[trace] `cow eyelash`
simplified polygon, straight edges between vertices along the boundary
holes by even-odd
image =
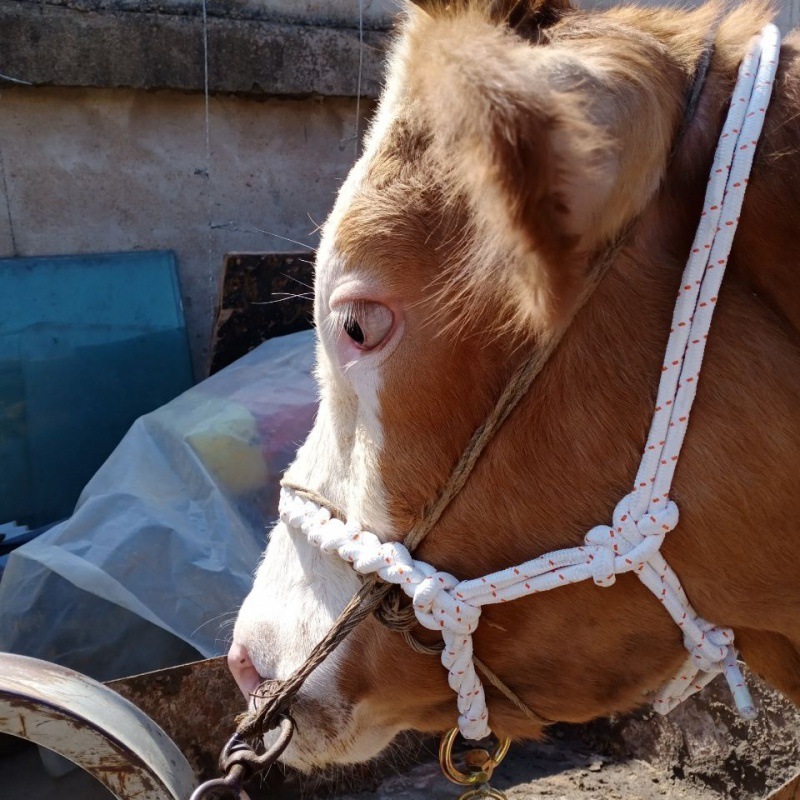
[[[344,313],[342,321],[342,328],[345,334],[359,346],[363,346],[365,341],[365,334],[358,320],[363,318],[366,303],[363,301],[357,301],[348,305],[347,309]]]
[[[394,316],[391,310],[381,303],[363,300],[357,300],[348,304],[341,316],[341,330],[356,347],[364,351],[370,351],[382,344],[394,327]]]

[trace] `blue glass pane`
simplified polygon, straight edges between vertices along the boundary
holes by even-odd
[[[166,403],[191,385],[191,368],[173,254],[147,252],[83,256],[0,260],[0,523],[13,519],[33,527],[69,516],[84,485],[108,456],[136,418]]]

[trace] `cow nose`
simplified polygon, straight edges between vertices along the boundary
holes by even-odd
[[[229,650],[227,658],[229,668],[238,686],[250,705],[254,694],[263,680],[254,666],[247,650],[244,646],[234,642]]]

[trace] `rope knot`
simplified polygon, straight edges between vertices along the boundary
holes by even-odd
[[[477,626],[481,609],[453,596],[453,591],[458,585],[458,581],[448,573],[433,571],[422,579],[416,587],[413,596],[413,607],[418,620],[427,629],[440,631],[444,629],[461,634],[471,634]]]
[[[679,511],[675,502],[667,499],[661,508],[646,511],[635,523],[630,516],[630,511],[627,512],[629,519],[641,536],[656,536],[663,537],[677,526],[679,515]],[[626,513],[621,513],[620,504],[618,504],[615,514],[615,522],[618,513],[621,519]],[[629,501],[629,495],[623,501]],[[626,507],[629,502],[625,502]]]
[[[721,658],[716,657],[720,654],[714,653],[709,653],[707,648],[697,645],[689,649],[693,667],[700,672],[709,673],[717,673],[722,671],[722,662],[726,653],[724,651]]]
[[[405,633],[413,629],[418,624],[412,605],[402,605],[402,592],[396,584],[373,613],[380,623],[392,630]]]
[[[701,632],[699,640],[693,641],[687,638],[684,639],[684,645],[689,652],[694,666],[700,671],[717,673],[723,671],[725,661],[734,640],[734,636],[731,629],[712,625],[704,620],[698,618],[697,623]]]
[[[593,580],[597,585],[605,587],[614,585],[617,574],[633,571],[639,571],[660,548],[666,534],[676,526],[678,521],[678,509],[675,503],[669,499],[659,510],[649,511],[637,519],[630,510],[633,498],[628,494],[615,508],[612,525],[600,525],[593,528],[586,534],[585,542],[592,547],[589,559]]]
[[[613,528],[606,525],[598,525],[591,529],[585,536],[585,542],[592,547],[589,556],[589,562],[595,584],[602,587],[607,587],[614,584],[616,579],[616,570],[615,566],[616,556],[619,550],[619,543]]]

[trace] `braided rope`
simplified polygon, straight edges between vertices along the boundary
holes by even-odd
[[[719,141],[700,222],[676,304],[651,428],[633,490],[616,507],[611,525],[598,525],[586,534],[584,545],[551,553],[481,578],[460,582],[456,578],[412,557],[411,552],[433,527],[465,483],[480,454],[524,394],[560,340],[563,329],[543,343],[512,380],[486,423],[476,432],[443,491],[402,543],[380,541],[378,537],[338,518],[328,502],[299,487],[283,486],[279,512],[284,523],[302,531],[311,543],[350,562],[358,572],[400,587],[411,599],[417,621],[426,628],[440,631],[445,644],[440,656],[457,699],[460,729],[465,738],[478,739],[490,734],[484,689],[477,675],[472,640],[483,605],[503,602],[591,578],[599,586],[612,586],[618,573],[634,572],[656,596],[682,630],[689,658],[677,677],[661,690],[653,705],[664,714],[721,672],[726,676],[739,712],[749,719],[756,713],[737,664],[732,631],[706,621],[693,609],[677,578],[659,551],[667,533],[678,524],[678,509],[669,494],[696,389],[710,323],[733,239],[776,70],[781,37],[774,25],[768,25],[753,41],[741,65],[729,112]]]

